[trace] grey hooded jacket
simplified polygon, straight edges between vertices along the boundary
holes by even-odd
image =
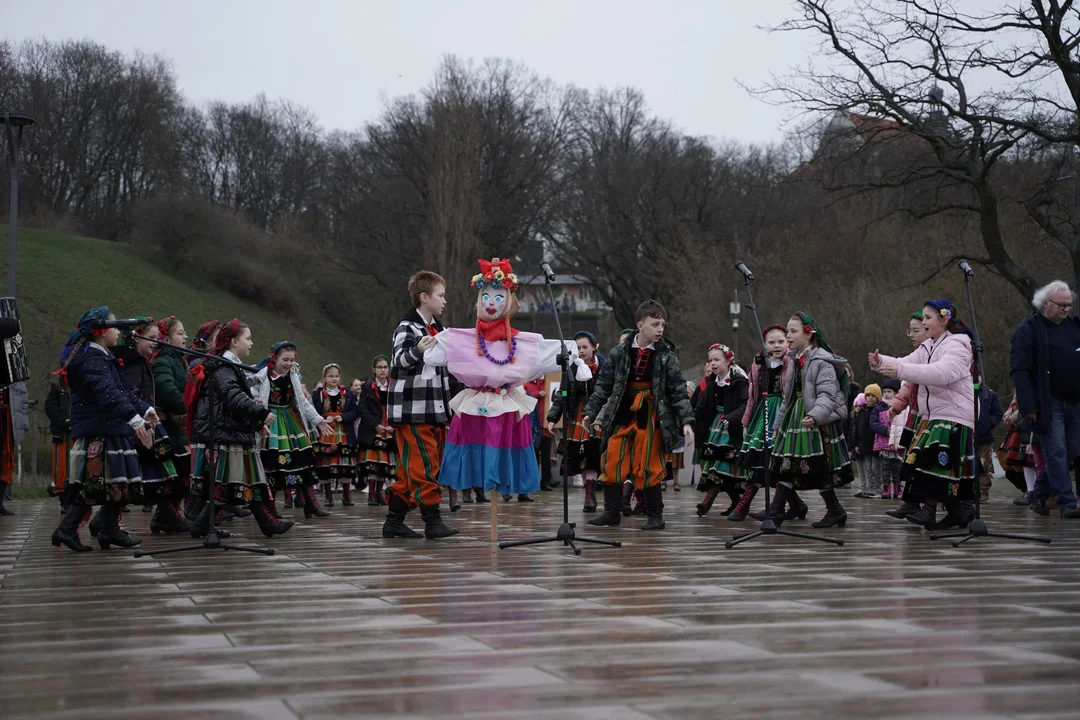
[[[814,419],[817,427],[822,427],[832,422],[844,420],[848,414],[846,398],[842,394],[840,379],[845,371],[847,360],[813,345],[804,352],[802,392],[808,415]],[[783,419],[787,409],[794,401],[796,372],[788,372],[784,382],[784,398],[776,417]],[[793,353],[789,353],[794,362],[798,362]]]

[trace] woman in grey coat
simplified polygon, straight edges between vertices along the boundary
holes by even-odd
[[[819,490],[826,505],[826,516],[812,526],[820,528],[846,525],[847,515],[834,490],[853,481],[850,454],[841,423],[848,417],[847,394],[849,379],[846,369],[847,361],[833,352],[813,318],[800,311],[788,322],[787,331],[794,371],[787,374],[784,384],[784,396],[777,415],[780,419],[771,460],[771,477],[777,488],[768,512],[778,525],[783,518],[786,499],[792,488]]]

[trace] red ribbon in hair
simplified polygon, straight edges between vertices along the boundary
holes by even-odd
[[[481,259],[478,261],[482,273],[486,279],[490,279],[496,270],[500,270],[507,275],[514,273],[509,259],[503,259],[498,259],[494,262],[488,261]]]

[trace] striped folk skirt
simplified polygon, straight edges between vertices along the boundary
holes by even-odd
[[[943,420],[923,420],[916,433],[915,438],[905,457],[905,465],[911,470],[911,488],[914,493],[937,501],[958,500],[973,500],[977,466],[972,430],[966,426]]]
[[[314,469],[316,463],[314,450],[297,410],[291,407],[282,407],[270,406],[271,411],[275,414],[275,420],[268,428],[269,434],[262,438],[260,453],[261,462],[267,476],[275,489],[280,490],[301,484],[312,485],[318,482]]]
[[[214,485],[222,490],[216,495],[226,504],[241,505],[253,502],[267,502],[272,498],[258,450],[245,445],[223,444],[217,446],[213,459],[215,463],[213,470]],[[191,478],[192,496],[207,498],[208,481],[211,473],[209,449],[202,445],[197,445],[194,454]]]
[[[758,484],[763,484],[763,476],[766,445],[771,449],[774,439],[778,419],[777,415],[782,399],[779,395],[768,395],[763,402],[758,402],[752,413],[750,422],[746,430],[741,451],[741,465],[753,477],[753,481]],[[766,426],[766,416],[769,424],[768,430]]]
[[[339,422],[330,422],[331,417],[341,418],[341,413],[329,412],[326,418],[333,430],[317,437],[313,446],[315,457],[315,472],[321,482],[328,483],[334,480],[351,481],[355,479],[357,474],[357,457],[355,449],[349,445],[344,426]]]
[[[601,470],[601,442],[582,421],[585,403],[581,402],[573,415],[569,426],[559,444],[557,451],[563,458],[563,462],[567,464],[566,475],[580,475],[587,471],[599,474]]]
[[[821,427],[803,427],[800,422],[808,413],[801,393],[796,393],[795,398],[780,421],[775,437],[771,463],[770,485],[780,481],[791,482],[796,489],[828,490],[850,484],[854,479],[849,452],[841,422],[833,422]]]
[[[723,411],[721,407],[717,412],[701,452],[702,474],[699,489],[705,491],[712,487],[717,486],[724,490],[736,491],[741,489],[743,482],[743,471],[738,460],[739,447],[733,445],[728,428],[723,425]]]
[[[138,454],[143,482],[144,503],[154,503],[161,499],[182,491],[180,480],[170,439],[163,425],[160,424],[154,428],[154,442],[149,449],[136,442],[135,444]]]
[[[86,505],[99,505],[107,503],[132,504],[143,504],[143,496],[141,471],[138,455],[131,436],[113,436],[86,437],[74,440],[71,447],[68,479],[65,490],[69,504]]]

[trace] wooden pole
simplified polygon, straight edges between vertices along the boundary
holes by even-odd
[[[498,541],[497,517],[498,517],[497,509],[499,494],[497,487],[493,489],[491,497],[491,540],[493,544]]]

